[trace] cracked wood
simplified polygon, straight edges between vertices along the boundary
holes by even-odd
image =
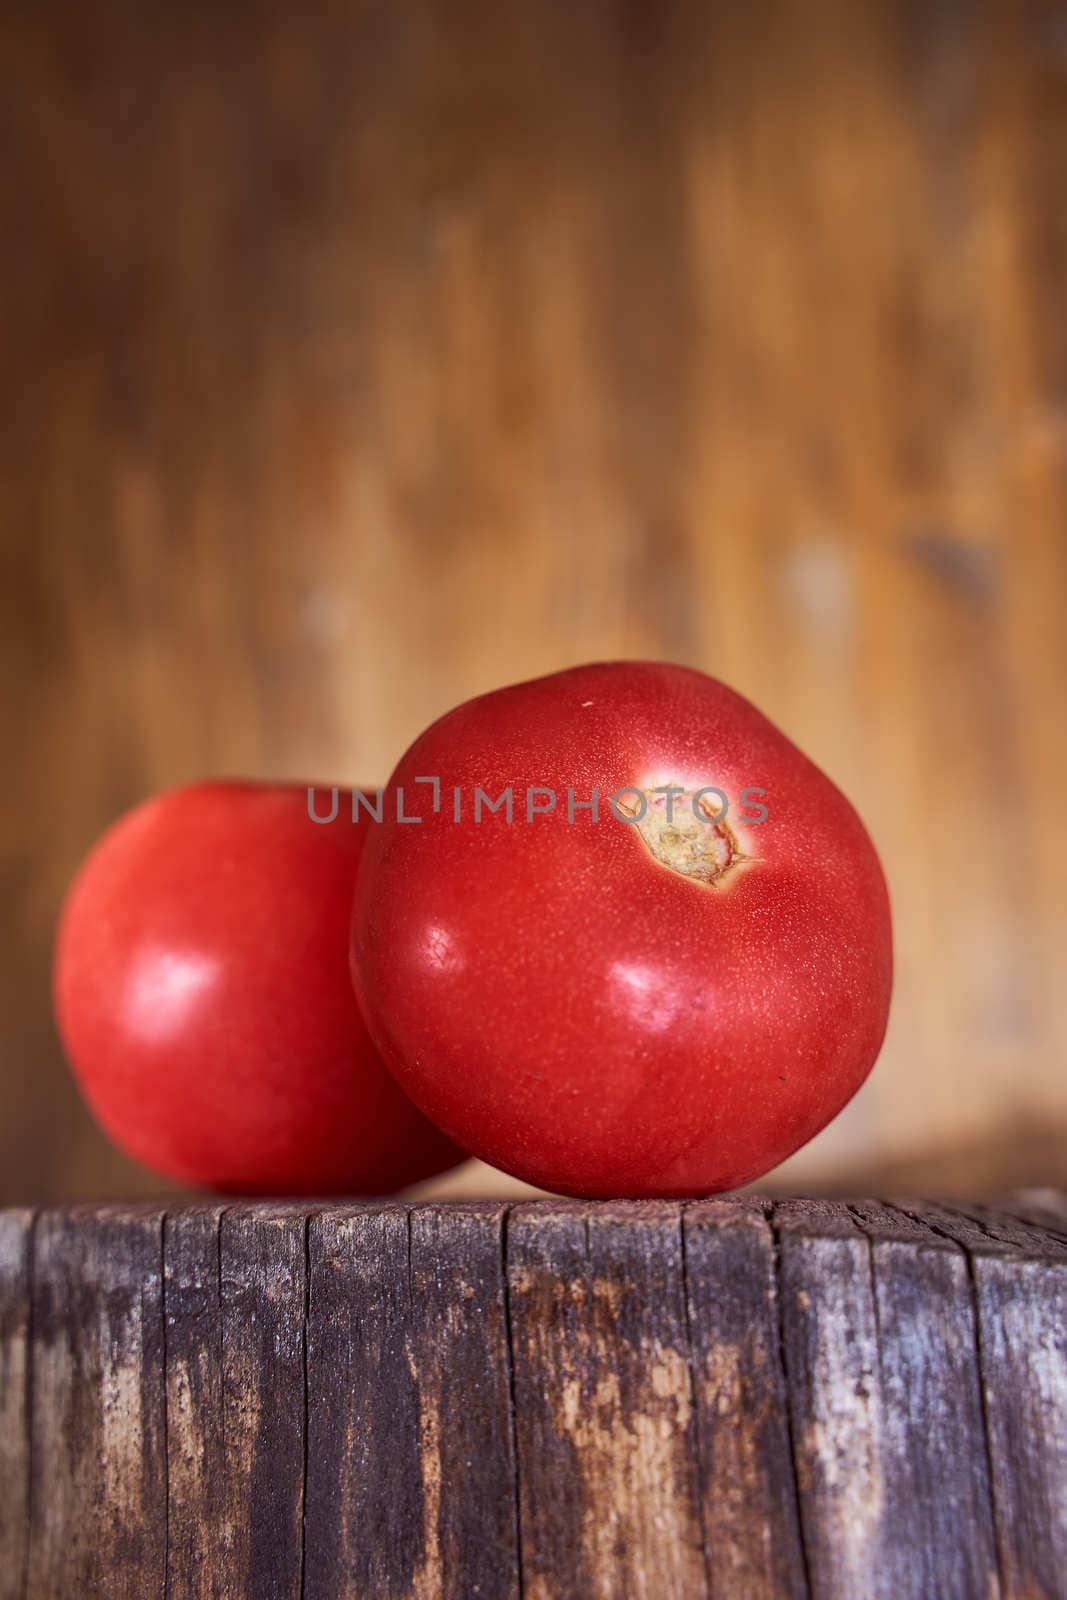
[[[915,1201],[767,1201],[754,1196],[695,1203],[365,1204],[80,1208],[0,1217],[0,1600],[275,1600],[929,1600],[1052,1600],[1063,1595],[1067,1559],[1067,1203],[1051,1191],[1027,1191],[994,1208]]]

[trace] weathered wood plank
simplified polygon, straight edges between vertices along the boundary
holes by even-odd
[[[864,1600],[896,1600],[887,1569],[889,1551],[883,1528],[883,1416],[878,1384],[878,1336],[867,1240],[845,1207],[806,1201],[776,1203],[771,1217],[778,1242],[783,1346],[794,1442],[802,1530],[812,1595]]]
[[[1005,1198],[1000,1209],[1058,1237],[1067,1241],[1067,1194],[1047,1188],[1032,1188],[1015,1191]]]
[[[515,1486],[502,1251],[503,1206],[352,1207],[323,1214],[311,1224],[310,1409],[305,1593],[309,1599],[410,1597],[414,1600],[517,1600],[519,1593]]]
[[[170,1214],[111,1206],[42,1214],[32,1226],[26,1213],[0,1214],[0,1593],[21,1600],[469,1600],[839,1600],[1052,1600],[1067,1573],[1067,1235],[1044,1224],[1048,1200],[1001,1209],[913,1202],[771,1202],[748,1198],[690,1204],[545,1202],[505,1210],[498,1205],[202,1206]]]
[[[947,1213],[961,1219],[965,1218],[976,1225],[988,1246],[994,1244],[1003,1247],[995,1252],[1001,1254],[1004,1247],[1018,1259],[1028,1259],[1067,1264],[1067,1242],[1053,1226],[980,1203],[956,1204],[947,1208]],[[982,1249],[981,1240],[974,1240],[980,1253],[991,1253]]]
[[[999,1594],[999,1577],[978,1368],[976,1324],[965,1257],[951,1242],[913,1216],[871,1200],[845,1204],[795,1201],[774,1206],[774,1222],[780,1242],[786,1360],[797,1452],[801,1510],[813,1595],[846,1594],[859,1600],[962,1600]]]
[[[686,1206],[683,1220],[696,1420],[704,1521],[707,1532],[709,1600],[800,1600],[807,1594],[787,1396],[780,1344],[774,1241],[763,1202],[755,1201],[707,1201]]]
[[[887,1587],[900,1600],[965,1600],[999,1594],[999,1576],[977,1352],[977,1330],[966,1259],[961,1249],[897,1209],[870,1200],[854,1202],[849,1208],[869,1241],[878,1345],[877,1379],[881,1410],[881,1444],[883,1558]]]
[[[410,1353],[418,1392],[421,1465],[424,1499],[425,1559],[412,1594],[422,1600],[520,1600],[516,1470],[504,1258],[505,1205],[420,1206],[409,1211],[412,1306]]]
[[[417,1396],[405,1338],[410,1314],[407,1208],[382,1205],[329,1211],[312,1221],[309,1232],[310,1273],[308,1463],[305,1588],[306,1600],[365,1600],[374,1595],[408,1595],[426,1553]]]
[[[225,1452],[222,1517],[225,1531],[217,1566],[220,1594],[244,1600],[300,1600],[304,1557],[303,1526],[305,1461],[306,1238],[307,1216],[293,1207],[248,1206],[228,1209],[221,1219],[220,1246],[222,1337],[222,1397]]]
[[[629,1600],[694,1600],[707,1592],[684,1296],[680,1208],[670,1204],[603,1204],[592,1206],[555,1202],[517,1206],[508,1219],[508,1256],[519,1470],[524,1594],[527,1600],[555,1600],[561,1596],[625,1597]]]
[[[1034,1261],[1011,1262],[994,1256],[975,1259],[986,1411],[988,1419],[998,1531],[1006,1600],[1059,1600],[1067,1584],[1067,1267]]]
[[[167,1450],[168,1470],[168,1543],[167,1600],[222,1600],[229,1563],[227,1548],[234,1533],[226,1518],[226,1485],[231,1467],[226,1455],[223,1420],[223,1327],[220,1261],[220,1228],[224,1207],[181,1210],[166,1218],[164,1226],[164,1303],[166,1334]]]
[[[989,1210],[907,1202],[907,1209],[957,1242],[967,1253],[977,1310],[978,1346],[1004,1600],[1060,1600],[1067,1572],[1067,1245],[1054,1235],[1010,1216]]]
[[[30,1469],[28,1394],[30,1328],[30,1259],[33,1219],[31,1211],[0,1212],[0,1600],[22,1600],[26,1578]]]
[[[35,1226],[32,1272],[31,1508],[27,1600],[72,1600],[106,1595],[107,1600],[144,1600],[163,1593],[166,1531],[166,1468],[162,1293],[162,1214],[151,1209],[110,1207],[41,1213]]]

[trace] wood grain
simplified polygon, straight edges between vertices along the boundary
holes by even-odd
[[[999,1578],[988,1464],[990,1451],[983,1412],[975,1309],[965,1252],[896,1207],[860,1200],[848,1208],[867,1238],[878,1346],[876,1373],[883,1427],[884,1523],[890,1538],[886,1592],[917,1599],[932,1594],[959,1599],[998,1594]],[[966,1542],[958,1537],[962,1527],[971,1531]]]
[[[1067,1237],[1035,1213],[1067,1211],[1063,1196],[1047,1193],[994,1207],[897,1200],[579,1204],[274,1206],[0,1213],[0,1484],[1,1592],[27,1600],[306,1598],[312,1600],[800,1600],[1060,1600],[1067,1547]]]
[[[789,1391],[803,1544],[814,1593],[883,1597],[893,1593],[891,1565],[893,1553],[885,1517],[883,1413],[877,1384],[878,1336],[866,1240],[845,1207],[786,1202],[775,1208],[774,1219],[781,1253],[780,1286],[784,1363]]]
[[[678,1600],[704,1593],[705,1569],[685,1307],[679,1208],[670,1204],[589,1205],[544,1202],[515,1208],[508,1223],[508,1258],[522,1534],[523,1592],[528,1600],[553,1600],[572,1589],[591,1596],[632,1596],[634,1600]]]
[[[226,1515],[233,1485],[243,1473],[243,1462],[227,1452],[224,1410],[224,1364],[220,1230],[224,1207],[181,1210],[166,1217],[164,1228],[164,1306],[166,1349],[168,1540],[167,1583],[164,1600],[221,1600],[227,1589],[230,1548],[237,1533],[233,1518]]]
[[[698,1449],[703,1497],[703,1522],[707,1532],[709,1600],[728,1600],[743,1595],[755,1600],[804,1600],[808,1593],[806,1557],[801,1536],[795,1461],[783,1358],[776,1267],[777,1252],[765,1202],[705,1201],[685,1207],[684,1231]]]
[[[232,1207],[222,1217],[219,1239],[221,1286],[223,1422],[227,1462],[222,1480],[227,1536],[215,1564],[224,1594],[247,1595],[249,1600],[301,1600],[304,1561],[303,1518],[307,1464],[305,1374],[307,1323],[306,1215],[293,1208]]]
[[[423,1464],[425,1556],[415,1595],[442,1600],[519,1600],[522,1590],[519,1556],[518,1504],[504,1251],[506,1207],[462,1205],[413,1208],[409,1213],[411,1294],[410,1358],[419,1396],[419,1448]]]
[[[950,1208],[928,1205],[914,1208],[914,1214],[964,1247],[970,1263],[977,1310],[979,1364],[992,1467],[992,1485],[1004,1596],[1011,1600],[1058,1594],[1067,1568],[1067,1432],[1062,1415],[1067,1391],[1067,1241],[1041,1227],[986,1208]]]
[[[16,1202],[167,1190],[109,1149],[78,1103],[50,1025],[47,978],[55,911],[77,862],[102,827],[149,790],[208,773],[378,782],[424,724],[469,695],[582,660],[648,654],[712,670],[760,703],[856,800],[887,863],[898,933],[898,993],[883,1062],[859,1100],[783,1175],[783,1186],[871,1183],[968,1192],[1067,1179],[1066,829],[1067,683],[1067,311],[1067,53],[1061,0],[781,0],[562,5],[249,1],[238,8],[45,0],[6,6],[0,21],[0,233],[0,489],[0,729],[8,756],[0,815],[8,946],[0,980],[9,1044],[0,1073],[0,1192]]]
[[[156,1211],[114,1207],[41,1213],[36,1219],[33,1238],[31,1326],[31,1413],[28,1446],[30,1489],[27,1600],[70,1600],[74,1595],[136,1600],[163,1592],[167,1503],[162,1292],[163,1216]]]
[[[23,1579],[26,1565],[30,1501],[29,1413],[28,1408],[30,1366],[32,1213],[11,1211],[0,1213],[0,1485],[0,1597],[4,1600],[22,1600]]]
[[[337,1215],[328,1213],[311,1228],[313,1324],[309,1348],[309,1369],[319,1374],[315,1393],[309,1392],[308,1566],[305,1584],[310,1600],[335,1593],[350,1596],[410,1591],[424,1548],[424,1505],[420,1453],[418,1397],[406,1347],[410,1308],[408,1215],[404,1208],[392,1205]]]
[[[324,1211],[310,1228],[309,1398],[305,1592],[309,1600],[410,1596],[413,1600],[518,1599],[519,1587],[515,1475],[503,1265],[502,1206],[406,1209],[395,1205]]]

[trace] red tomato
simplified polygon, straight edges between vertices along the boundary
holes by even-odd
[[[67,897],[59,926],[54,979],[59,1028],[83,1092],[104,1129],[132,1156],[165,1174],[214,1188],[246,1193],[385,1192],[441,1170],[463,1158],[404,1098],[373,1048],[355,1003],[347,970],[347,934],[357,869],[369,827],[352,825],[348,794],[341,792],[337,819],[326,826],[309,819],[306,787],[207,782],[165,793],[133,809],[106,833],[81,868]],[[319,795],[319,814],[329,815],[328,794]]]
[[[373,1036],[397,1079],[426,1114],[471,1152],[531,1183],[578,1196],[685,1196],[724,1190],[760,1176],[823,1128],[864,1082],[882,1043],[892,985],[889,900],[878,858],[857,814],[833,784],[753,706],[716,680],[676,666],[626,662],[582,667],[482,696],[445,715],[418,739],[395,769],[384,825],[371,829],[356,897],[352,949],[354,981]],[[476,786],[495,802],[510,785],[514,807],[473,817]],[[724,791],[730,806],[722,823],[717,795],[694,796],[708,785]],[[678,785],[673,821],[656,788]],[[395,820],[400,788],[404,816],[424,814],[419,824]],[[431,806],[432,777],[441,779],[440,810]],[[599,815],[577,807],[598,790]],[[629,787],[612,815],[607,798]]]

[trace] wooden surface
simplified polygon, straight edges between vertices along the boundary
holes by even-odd
[[[468,695],[581,660],[638,653],[708,668],[757,700],[855,797],[886,859],[898,927],[899,982],[887,1050],[870,1087],[781,1181],[976,1187],[1067,1176],[1067,966],[1064,693],[1067,686],[1067,10],[1061,0],[702,0],[379,4],[373,0],[166,6],[156,0],[14,1],[0,18],[0,301],[1,732],[0,855],[5,905],[0,1082],[0,1195],[14,1202],[164,1190],[109,1150],[78,1104],[50,1028],[47,974],[53,917],[72,870],[99,830],[147,790],[211,772],[378,782],[425,723]]]
[[[1016,1197],[999,1209],[914,1202],[737,1199],[694,1203],[359,1204],[325,1207],[93,1208],[0,1214],[0,1594],[15,1600],[529,1600],[1058,1600],[1067,1594],[1067,1198],[1047,1191]]]

